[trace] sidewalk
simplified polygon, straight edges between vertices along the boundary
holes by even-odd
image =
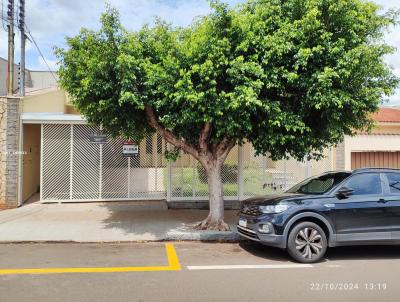
[[[234,241],[238,239],[236,232],[236,211],[226,211],[225,220],[231,227],[231,231],[227,232],[209,231],[196,231],[191,228],[192,224],[203,219],[207,216],[208,210],[168,210],[164,202],[158,201],[143,201],[133,202],[82,203],[47,204],[33,203],[19,208],[0,212],[0,242],[70,241],[75,242],[118,242],[141,241],[184,240],[227,241]]]

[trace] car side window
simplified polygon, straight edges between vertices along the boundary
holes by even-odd
[[[390,191],[390,193],[399,194],[400,194],[400,173],[386,173],[387,178],[388,180]]]
[[[377,173],[367,173],[363,174],[359,174],[352,176],[349,180],[344,186],[353,189],[353,195],[362,195],[377,194],[381,194],[382,192],[381,179],[379,174]]]

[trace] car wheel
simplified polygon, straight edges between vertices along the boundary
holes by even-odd
[[[327,248],[327,242],[326,235],[322,228],[316,224],[311,222],[301,222],[293,227],[289,234],[287,247],[289,255],[297,261],[303,263],[312,263],[317,262],[322,259],[326,252]]]

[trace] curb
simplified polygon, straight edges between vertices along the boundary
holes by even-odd
[[[228,231],[229,232],[207,231],[199,231],[197,232],[171,232],[166,235],[166,240],[171,241],[206,241],[229,242],[237,242],[243,240],[243,238],[239,236],[236,232]]]
[[[247,239],[240,236],[236,232],[232,231],[225,232],[213,231],[199,231],[193,232],[175,231],[171,231],[164,236],[153,239],[145,239],[145,238],[134,240],[83,240],[85,241],[79,240],[70,239],[60,240],[50,239],[48,240],[44,239],[34,240],[36,239],[24,240],[4,240],[0,241],[0,245],[3,244],[37,244],[52,243],[56,244],[67,243],[87,244],[112,243],[137,243],[154,242],[177,241],[190,241],[213,242],[228,242],[230,243],[239,242]]]
[[[188,201],[182,200],[184,201],[171,201],[167,202],[168,209],[172,209],[176,210],[183,209],[194,209],[209,210],[209,202],[208,200],[204,200]],[[224,210],[239,210],[241,202],[236,200],[225,200],[224,203]]]

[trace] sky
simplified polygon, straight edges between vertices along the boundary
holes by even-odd
[[[55,46],[61,47],[65,46],[65,37],[77,35],[81,27],[93,29],[99,29],[99,15],[104,11],[106,0],[26,0],[26,23],[29,29],[43,53],[47,62],[52,69],[57,69],[53,48]],[[147,23],[151,23],[157,16],[177,26],[188,26],[195,17],[207,14],[210,9],[207,0],[109,0],[107,2],[120,11],[123,26],[130,30],[136,30]],[[388,33],[385,38],[388,43],[397,48],[396,52],[385,59],[392,66],[396,75],[400,77],[400,29],[400,25]],[[33,44],[28,41],[26,51],[27,68],[33,70],[47,70],[47,66]],[[0,57],[7,58],[7,35],[4,22],[0,28]],[[374,2],[382,6],[383,11],[389,8],[400,8],[400,0],[375,0]],[[400,87],[396,93],[388,99],[387,105],[400,105]],[[20,57],[19,44],[19,37],[18,32],[15,38],[16,43],[15,61],[18,62]],[[1,0],[2,8],[2,15],[5,15],[7,0]],[[233,6],[245,0],[224,0]]]

